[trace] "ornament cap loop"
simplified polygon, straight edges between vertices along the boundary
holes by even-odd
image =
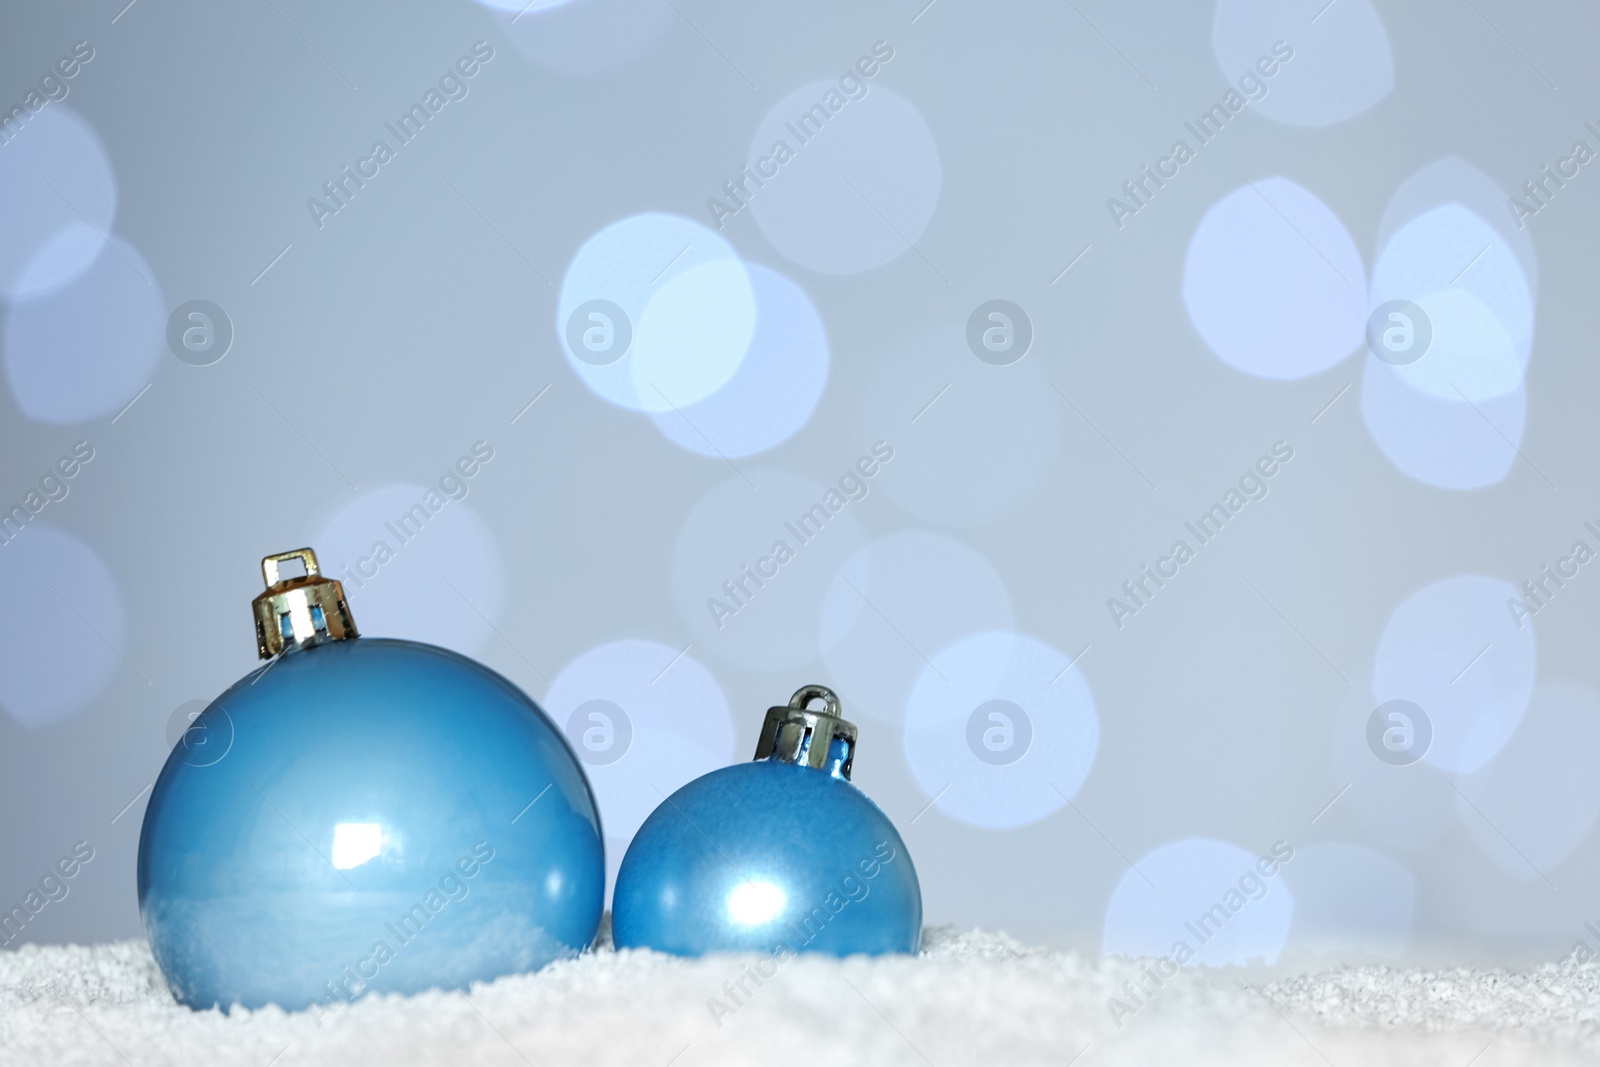
[[[818,770],[829,769],[830,760],[836,762],[836,773],[848,781],[850,777],[857,736],[857,726],[841,717],[841,704],[836,694],[827,687],[813,684],[800,687],[786,705],[769,708],[765,718],[754,756],[755,760],[773,759],[784,762],[808,766]],[[823,701],[823,708],[819,710],[808,707],[815,700]]]
[[[322,576],[315,552],[308,547],[269,555],[262,559],[261,564],[266,590],[252,601],[260,659],[269,659],[289,648],[307,645],[325,640],[343,640],[360,636],[346,602],[342,582]],[[299,560],[305,568],[305,575],[281,578],[280,565],[290,560]]]

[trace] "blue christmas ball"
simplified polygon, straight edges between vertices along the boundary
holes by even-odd
[[[589,785],[562,734],[526,695],[495,672],[451,651],[411,641],[356,637],[339,583],[318,576],[314,555],[303,549],[308,575],[279,583],[274,562],[257,609],[259,646],[275,658],[211,702],[173,751],[153,788],[138,847],[138,897],[152,949],[176,999],[187,1005],[334,1009],[368,991],[405,992],[456,986],[538,968],[591,946],[604,902],[602,830]]]
[[[809,951],[838,955],[917,952],[922,916],[920,885],[906,846],[888,817],[849,780],[856,737],[856,727],[840,718],[837,696],[821,686],[807,686],[786,705],[769,710],[753,762],[721,769],[692,781],[668,797],[645,821],[623,857],[613,896],[613,936],[617,948],[648,948],[690,957],[712,952],[754,951],[780,956]],[[820,712],[808,708],[812,700],[824,701]]]

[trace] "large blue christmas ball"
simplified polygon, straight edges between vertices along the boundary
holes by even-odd
[[[413,992],[532,970],[591,946],[604,902],[602,828],[588,783],[559,729],[512,683],[474,661],[437,647],[403,640],[328,637],[326,619],[308,640],[296,641],[207,706],[169,758],[148,801],[138,853],[138,900],[154,954],[177,1000],[192,1007],[335,1007],[368,991]]]
[[[839,955],[917,952],[922,916],[920,885],[906,846],[888,817],[849,780],[856,730],[839,717],[837,697],[821,686],[807,686],[785,706],[769,710],[755,761],[710,772],[677,790],[649,816],[629,846],[619,870],[613,898],[613,936],[617,948],[638,947],[691,956],[712,952],[752,951],[779,955],[809,951]],[[807,708],[812,699],[825,701],[821,712]]]

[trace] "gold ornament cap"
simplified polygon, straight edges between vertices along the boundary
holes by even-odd
[[[326,640],[350,639],[360,637],[346,602],[342,582],[322,576],[315,552],[308,547],[266,556],[261,563],[266,590],[252,601],[260,659],[269,659],[287,649]],[[304,563],[305,575],[285,579],[280,577],[280,563],[297,559]]]
[[[832,689],[819,685],[807,685],[796,691],[786,706],[771,707],[765,718],[754,757],[755,761],[771,758],[784,762],[805,765],[818,770],[826,767],[835,739],[846,742],[846,750],[840,771],[845,780],[850,778],[857,736],[856,725],[842,718],[840,701]],[[813,700],[821,700],[824,706],[819,710],[808,707]]]

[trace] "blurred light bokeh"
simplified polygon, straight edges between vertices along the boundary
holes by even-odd
[[[99,857],[19,940],[82,941],[138,936],[133,863],[144,797],[192,710],[254,666],[249,606],[263,554],[311,543],[345,587],[362,632],[432,641],[484,660],[542,702],[583,758],[603,808],[610,869],[659,797],[700,773],[750,755],[764,710],[810,681],[834,686],[862,731],[854,777],[899,825],[921,873],[929,922],[980,925],[1058,947],[1162,954],[1216,903],[1230,916],[1197,963],[1528,962],[1564,954],[1597,914],[1600,577],[1600,424],[1592,316],[1600,77],[1586,50],[1600,19],[1589,5],[1302,0],[974,5],[949,0],[756,6],[701,0],[216,5],[101,1],[13,8],[0,18],[0,455],[0,912],[81,840]]]

